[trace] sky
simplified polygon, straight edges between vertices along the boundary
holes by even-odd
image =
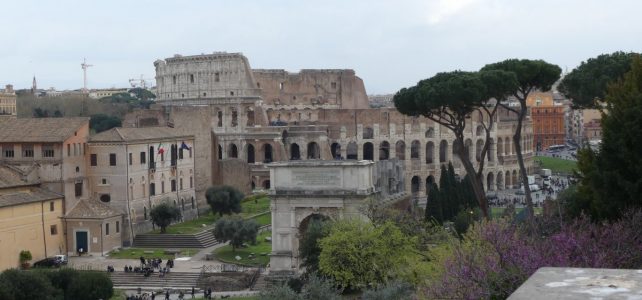
[[[639,18],[642,7],[641,0],[398,0],[394,1],[360,0],[290,1],[283,0],[173,1],[157,0],[119,1],[37,1],[22,0],[3,3],[0,21],[0,85],[13,84],[16,89],[31,87],[32,77],[36,76],[39,88],[77,89],[83,86],[81,63],[85,57],[92,66],[88,70],[88,88],[129,87],[129,78],[155,78],[153,62],[176,54],[191,55],[218,51],[241,52],[247,57],[252,68],[284,69],[293,72],[303,69],[353,69],[364,81],[368,94],[393,93],[439,72],[458,70],[477,70],[487,64],[510,58],[543,59],[569,71],[588,58],[620,50],[642,52],[642,22]]]

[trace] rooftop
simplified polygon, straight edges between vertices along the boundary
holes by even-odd
[[[22,189],[14,190],[4,192],[0,191],[0,207],[5,207],[25,204],[50,200],[58,199],[62,199],[64,196],[39,187],[30,187]]]
[[[117,211],[109,206],[100,202],[93,200],[81,200],[66,214],[65,218],[74,219],[102,219],[122,215],[122,213]]]
[[[155,141],[172,138],[192,138],[194,136],[182,133],[178,130],[170,127],[150,127],[132,128],[130,127],[124,128],[118,127],[120,128],[114,128],[97,134],[90,137],[90,142],[122,142],[145,141]]]
[[[72,118],[26,118],[6,119],[0,120],[0,142],[62,142],[73,135],[76,131],[89,122],[89,118],[83,117],[76,117]]]

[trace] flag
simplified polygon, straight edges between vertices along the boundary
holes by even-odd
[[[161,142],[160,144],[159,142],[158,151],[157,153],[159,154],[163,154],[165,151]]]
[[[181,143],[180,149],[184,149],[191,150],[191,146],[190,148],[184,141]]]

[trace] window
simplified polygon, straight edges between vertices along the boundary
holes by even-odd
[[[179,189],[182,190],[183,190],[183,178],[180,178],[179,181]]]
[[[179,150],[178,157],[179,159],[183,159],[183,148],[180,148]]]
[[[97,154],[91,154],[90,157],[90,165],[93,166],[97,166]]]
[[[102,194],[99,198],[102,202],[106,203],[110,202],[111,198],[109,194]]]
[[[4,157],[7,158],[13,158],[14,156],[14,150],[13,145],[9,145],[11,146],[5,146],[3,153]]]
[[[34,154],[33,145],[29,144],[23,144],[22,147],[22,156],[25,157],[34,157]]]
[[[173,76],[173,83],[174,85],[177,84],[177,77],[175,76]]]
[[[190,83],[194,83],[194,75],[192,74],[190,74]]]
[[[107,179],[103,178],[102,179],[101,184],[106,185],[107,185]]]
[[[115,225],[116,227],[116,233],[119,233],[120,231],[120,225],[119,221],[116,221]]]
[[[133,154],[131,153],[129,153],[129,158],[128,156],[129,164],[130,165],[132,165],[133,161]]]
[[[53,235],[57,235],[58,233],[57,229],[57,225],[51,225],[50,228],[50,234]]]
[[[191,197],[191,205],[192,209],[195,209],[195,204],[194,197]]]
[[[43,144],[42,147],[42,156],[45,157],[51,158],[55,156],[55,154],[53,144]]]
[[[190,188],[193,188],[193,177],[190,176]]]
[[[155,194],[155,183],[151,183],[149,184],[150,190],[150,196],[154,196]]]
[[[67,155],[68,157],[71,156],[71,144],[67,144]]]
[[[176,191],[176,180],[171,180],[171,191],[174,192]]]
[[[114,153],[113,153],[109,154],[110,167],[111,166],[116,166],[116,154]]]
[[[161,194],[164,193],[165,193],[165,186],[164,181],[161,181]]]
[[[105,235],[109,235],[110,233],[109,223],[106,223],[105,226]]]
[[[75,197],[82,197],[83,185],[82,181],[75,183]]]
[[[140,152],[140,162],[141,164],[145,164],[146,162],[146,153],[144,152]]]
[[[53,201],[49,203],[50,205],[50,211],[54,211],[55,209],[55,204]]]
[[[215,82],[219,82],[220,80],[220,75],[217,71],[215,74]]]
[[[337,85],[336,82],[331,82],[331,87],[332,89],[336,89]]]
[[[78,166],[77,165],[75,169],[76,173],[79,173],[80,170]]]

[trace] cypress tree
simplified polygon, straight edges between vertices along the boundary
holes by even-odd
[[[430,221],[434,219],[441,224],[443,221],[443,204],[438,186],[434,183],[431,183],[429,187],[429,193],[428,191],[426,210],[425,214],[426,220]]]

